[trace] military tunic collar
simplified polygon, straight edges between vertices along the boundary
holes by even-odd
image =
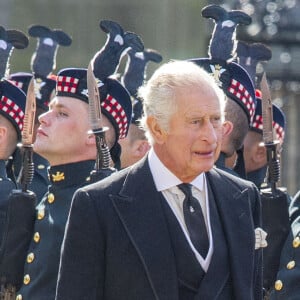
[[[92,171],[95,164],[95,160],[89,160],[67,164],[55,166],[51,166],[48,171],[49,179],[52,185],[59,187],[64,187],[78,185],[85,182],[89,180],[89,176],[91,171]]]
[[[264,180],[266,176],[267,170],[267,166],[265,166],[257,170],[247,173],[247,180],[254,182],[257,187],[260,188],[261,188],[261,186],[264,182]]]

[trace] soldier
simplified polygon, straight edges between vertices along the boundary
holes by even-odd
[[[299,299],[300,291],[299,281],[300,279],[300,268],[299,264],[300,258],[300,193],[298,192],[294,197],[290,205],[289,210],[291,225],[290,231],[288,236],[284,244],[281,252],[280,263],[276,279],[272,287],[270,295],[270,300],[294,300]]]
[[[12,190],[16,188],[16,183],[12,175],[13,173],[11,166],[12,158],[17,148],[17,144],[20,140],[23,126],[23,121],[25,110],[25,94],[19,89],[5,79],[9,72],[9,61],[14,49],[25,49],[28,45],[28,38],[24,33],[18,30],[7,30],[0,25],[0,41],[1,45],[0,52],[0,132],[1,139],[0,144],[0,233],[0,280],[1,286],[0,295],[0,299],[14,299],[15,286],[15,282],[11,275],[10,271],[3,264],[3,257],[5,250],[4,244],[6,239],[7,217],[10,208],[9,197]]]
[[[125,168],[132,165],[146,155],[150,148],[150,145],[145,135],[145,133],[140,124],[140,120],[142,116],[142,102],[138,99],[133,99],[133,113],[127,136],[123,139],[119,141],[121,148],[121,168]]]
[[[202,67],[213,76],[226,95],[227,98],[225,110],[226,122],[224,122],[224,133],[221,152],[219,158],[216,163],[216,166],[235,175],[245,178],[245,171],[242,167],[238,172],[226,166],[226,160],[237,152],[240,160],[243,161],[243,143],[249,128],[249,126],[254,114],[256,102],[254,85],[249,75],[241,66],[234,62],[236,42],[234,38],[236,28],[238,24],[250,24],[251,19],[248,15],[241,11],[232,11],[228,12],[218,5],[210,5],[202,9],[202,15],[207,18],[211,18],[215,20],[215,27],[210,41],[209,52],[209,58],[198,58],[190,60]]]
[[[3,79],[0,82],[0,139],[1,137],[0,146],[0,192],[1,196],[0,205],[0,277],[1,285],[0,298],[1,300],[5,292],[3,289],[7,283],[13,285],[15,282],[9,277],[9,270],[2,267],[2,258],[4,249],[5,233],[6,224],[8,207],[9,207],[9,195],[16,186],[12,180],[8,178],[6,171],[6,163],[8,159],[15,151],[18,141],[20,141],[22,127],[25,109],[26,96],[22,91],[11,83]]]
[[[87,70],[82,68],[66,68],[57,73],[56,95],[49,104],[49,111],[39,117],[40,124],[34,144],[34,150],[50,162],[49,175],[51,184],[45,196],[36,208],[36,218],[34,232],[25,263],[25,268],[23,284],[17,295],[17,300],[47,300],[55,298],[55,290],[58,272],[61,244],[73,193],[80,187],[90,183],[90,176],[95,164],[96,153],[95,138],[94,134],[90,131],[87,82]],[[126,137],[132,113],[132,107],[129,93],[116,79],[109,77],[114,61],[118,64],[123,50],[116,55],[112,49],[112,45],[109,41],[93,58],[93,70],[102,80],[98,87],[101,97],[102,124],[110,129],[106,133],[106,143],[111,150],[117,143],[119,138]],[[113,34],[115,23],[105,22],[109,39]],[[104,57],[111,58],[111,64],[107,64],[109,69],[99,63]],[[125,49],[131,45],[122,45]],[[121,36],[115,41],[119,43]],[[111,43],[115,43],[113,36]]]
[[[29,27],[28,32],[30,36],[38,38],[37,46],[35,51],[32,56],[31,63],[31,73],[20,72],[9,75],[9,79],[26,93],[27,93],[28,85],[33,76],[35,80],[35,95],[37,107],[36,114],[36,119],[34,131],[34,138],[39,124],[38,117],[40,115],[48,110],[48,105],[55,93],[56,77],[53,73],[56,67],[56,56],[59,46],[70,46],[72,41],[71,37],[63,31],[59,29],[55,29],[53,30],[45,26],[39,25],[33,25]],[[47,168],[49,164],[47,160],[36,153],[33,153],[34,169],[34,175],[31,183],[29,186],[29,190],[33,191],[36,195],[37,200],[40,201],[46,192],[50,183],[48,176]],[[21,166],[21,156],[18,152],[14,159],[14,171],[17,177]]]
[[[299,265],[300,257],[300,192],[298,191],[292,199],[289,208],[290,225],[291,224],[288,236],[281,250],[280,264],[278,270],[274,284],[271,289],[270,296],[270,300],[295,300],[299,298],[300,290],[299,282],[300,278],[300,269]]]
[[[40,77],[35,80],[36,103],[37,107],[34,131],[34,140],[36,135],[36,131],[39,125],[38,117],[40,115],[48,110],[48,105],[55,92],[56,81],[54,77],[50,78],[44,78],[44,80]],[[49,165],[48,161],[44,158],[34,152],[33,154],[34,168],[34,174],[32,182],[29,186],[29,190],[33,191],[36,195],[37,200],[40,201],[46,192],[50,183],[47,169]],[[33,77],[33,75],[29,73],[18,72],[10,75],[9,80],[24,91],[26,93],[30,81]],[[21,165],[21,153],[18,151],[14,158],[14,171],[17,178],[20,171]]]
[[[256,99],[257,103],[254,117],[244,142],[244,160],[247,179],[255,183],[260,190],[262,201],[262,214],[263,228],[267,233],[268,246],[263,249],[263,263],[264,269],[263,278],[263,282],[265,293],[265,299],[269,299],[269,293],[274,284],[279,264],[281,250],[289,232],[289,228],[288,207],[290,200],[285,188],[279,187],[272,183],[279,181],[280,171],[278,158],[282,149],[284,140],[286,121],[283,111],[276,105],[272,103],[272,113],[269,117],[274,119],[268,119],[267,113],[262,111],[262,101],[269,99],[270,95],[262,95],[261,91],[256,89]],[[248,72],[256,86],[263,85],[264,83],[259,84],[256,72],[256,67],[259,62],[265,62],[271,59],[272,55],[271,49],[261,43],[255,43],[249,44],[238,40],[237,53],[239,62]],[[273,128],[274,141],[274,152],[270,147],[271,140],[266,145],[263,134],[264,125],[267,131],[269,128]],[[266,120],[262,118],[265,115]]]
[[[145,82],[147,64],[151,61],[158,63],[162,61],[162,56],[156,51],[152,49],[146,49],[142,52],[136,52],[131,49],[127,52],[128,58],[125,72],[120,82],[122,82],[129,92],[133,100],[133,112],[131,124],[130,124],[127,137],[121,140],[120,139],[121,151],[121,167],[124,168],[131,165],[142,158],[147,153],[150,148],[150,145],[146,137],[144,132],[139,123],[143,112],[141,100],[138,98],[137,94],[138,88]]]
[[[50,162],[49,174],[51,184],[46,195],[36,208],[37,216],[33,237],[28,253],[25,266],[25,272],[23,284],[16,299],[40,299],[54,299],[55,290],[61,242],[63,237],[64,229],[73,193],[79,187],[89,183],[90,174],[95,164],[96,151],[94,134],[87,134],[90,127],[88,120],[88,99],[86,91],[86,69],[63,69],[58,74],[56,96],[50,102],[49,111],[39,117],[40,125],[34,145],[34,150]],[[112,91],[108,90],[109,94],[106,101],[106,106],[112,108],[116,103],[124,110],[123,119],[117,120],[119,132],[115,132],[115,126],[103,115],[103,124],[110,128],[107,134],[107,141],[109,148],[113,146],[121,131],[125,136],[131,113],[130,104],[130,98],[126,90],[120,85],[114,85]]]

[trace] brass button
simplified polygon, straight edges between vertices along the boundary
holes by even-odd
[[[281,280],[277,280],[275,283],[275,290],[279,291],[283,288],[283,284]]]
[[[38,220],[42,220],[44,218],[45,214],[45,210],[43,209],[39,209],[37,214],[37,218]]]
[[[298,235],[293,241],[293,246],[294,248],[298,248],[300,245],[300,238]]]
[[[35,232],[34,235],[34,237],[33,238],[36,243],[38,243],[40,240],[40,236],[39,232]]]
[[[27,256],[27,263],[32,263],[35,258],[35,257],[34,253],[29,253]]]
[[[55,198],[53,193],[49,193],[48,196],[48,203],[50,203],[50,204],[54,202]]]
[[[23,299],[21,294],[19,294],[18,296],[17,294],[16,300],[22,300]]]
[[[30,283],[30,278],[29,274],[27,274],[24,276],[23,282],[26,286],[27,285]]]
[[[295,262],[293,259],[292,261],[290,261],[287,265],[287,269],[293,269],[294,268],[296,263]]]
[[[41,164],[40,164],[36,167],[41,170],[41,169],[45,169],[45,165]]]

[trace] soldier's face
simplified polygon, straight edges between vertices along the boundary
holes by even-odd
[[[88,116],[88,104],[75,98],[65,97],[55,97],[51,102],[49,106],[49,111],[43,114],[39,117],[40,125],[37,131],[36,140],[34,144],[34,150],[49,161],[51,165],[55,165],[80,160],[86,148],[87,133],[89,129]]]

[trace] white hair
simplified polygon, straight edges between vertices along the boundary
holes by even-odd
[[[210,75],[203,69],[192,62],[184,61],[171,61],[164,64],[157,69],[147,83],[139,89],[138,93],[143,100],[144,117],[141,120],[141,125],[145,131],[146,136],[152,145],[154,141],[146,121],[149,116],[153,116],[164,130],[168,131],[170,117],[177,112],[177,104],[175,100],[176,91],[180,89],[190,89],[194,87],[200,87],[201,89],[210,88],[214,90],[219,100],[221,111],[223,121],[224,118],[225,97],[223,91],[219,88],[211,75]]]

